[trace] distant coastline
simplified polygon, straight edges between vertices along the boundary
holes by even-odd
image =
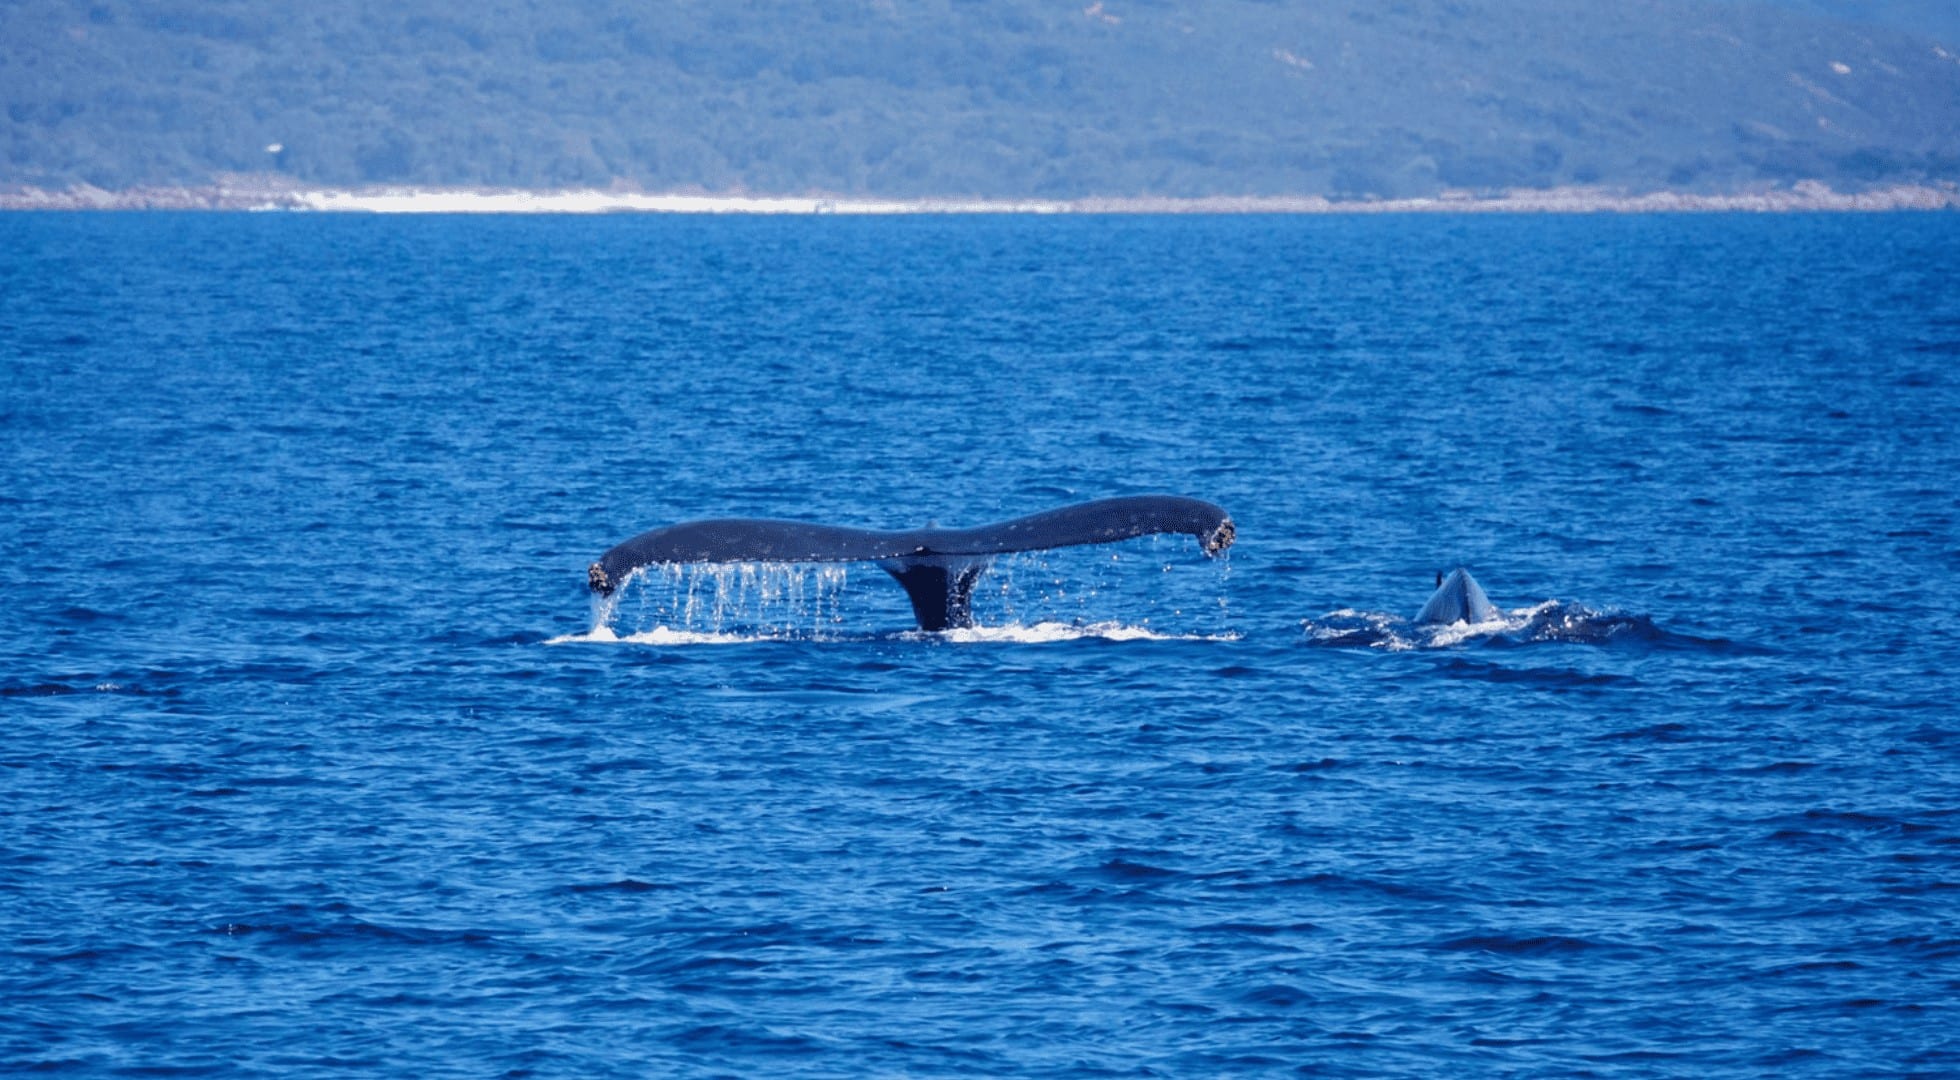
[[[1593,188],[1514,189],[1497,192],[1450,191],[1434,197],[1386,199],[1332,199],[1320,196],[1106,197],[1043,199],[960,197],[901,199],[815,195],[783,196],[583,190],[536,191],[512,189],[399,187],[315,188],[253,178],[201,186],[106,189],[82,186],[58,190],[24,187],[0,189],[0,211],[124,211],[141,210],[408,213],[510,213],[555,214],[636,213],[797,215],[1038,214],[1681,213],[1874,212],[1960,210],[1960,183],[1895,185],[1842,193],[1814,180],[1771,190],[1720,194],[1673,192],[1625,193]]]

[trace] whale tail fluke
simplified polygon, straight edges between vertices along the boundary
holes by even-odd
[[[1151,494],[1104,499],[965,530],[931,528],[903,531],[879,531],[766,519],[718,519],[687,522],[652,530],[615,546],[588,567],[588,588],[604,597],[619,588],[633,571],[652,564],[712,562],[875,562],[905,588],[920,627],[931,631],[972,626],[971,598],[974,584],[997,554],[1114,542],[1159,533],[1182,533],[1196,537],[1208,558],[1224,552],[1235,540],[1235,525],[1222,508],[1203,500]]]

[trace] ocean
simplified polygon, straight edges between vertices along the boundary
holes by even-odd
[[[1896,215],[606,217],[15,213],[0,218],[0,1070],[91,1076],[1886,1076],[1960,1073],[1960,336],[1960,216]],[[604,604],[586,590],[586,565],[639,531],[696,518],[772,517],[876,529],[973,526],[1094,499],[1150,492],[1202,497],[1231,512],[1238,543],[1217,560],[1175,535],[1000,557],[976,588],[977,627],[920,633],[898,587],[872,564],[653,567]],[[1471,570],[1501,614],[1475,627],[1413,624],[1440,571]]]

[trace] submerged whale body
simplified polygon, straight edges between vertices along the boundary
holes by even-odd
[[[1459,622],[1478,624],[1489,622],[1500,616],[1480,586],[1466,569],[1458,568],[1439,580],[1435,591],[1417,614],[1414,621],[1420,625],[1447,625]]]
[[[686,522],[651,530],[614,546],[588,568],[588,587],[601,596],[612,594],[636,569],[653,564],[752,562],[875,562],[905,588],[920,629],[931,631],[972,626],[971,598],[974,585],[995,555],[1117,541],[1165,532],[1197,536],[1207,557],[1222,553],[1235,539],[1235,526],[1223,509],[1203,500],[1174,496],[1150,495],[1102,499],[971,529],[928,528],[900,531],[880,531],[769,519],[715,519]]]
[[[1495,607],[1469,572],[1460,568],[1446,575],[1439,574],[1435,591],[1412,620],[1387,612],[1341,610],[1301,622],[1310,643],[1323,646],[1404,649],[1455,648],[1473,640],[1502,647],[1548,643],[1603,645],[1615,642],[1634,642],[1663,647],[1692,647],[1727,644],[1674,634],[1658,628],[1649,617],[1611,610],[1601,611],[1576,602],[1548,600],[1506,612]]]

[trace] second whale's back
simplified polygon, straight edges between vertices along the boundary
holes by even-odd
[[[1492,621],[1498,614],[1481,587],[1465,569],[1458,568],[1446,576],[1414,619],[1419,624],[1448,624],[1459,622],[1475,624]]]

